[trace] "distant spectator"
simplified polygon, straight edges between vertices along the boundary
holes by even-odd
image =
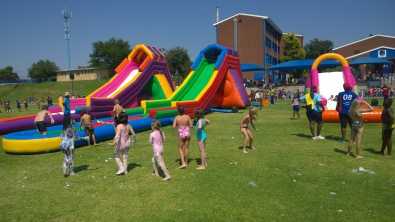
[[[382,94],[384,98],[385,99],[387,99],[389,97],[390,91],[390,89],[385,83],[382,89]]]
[[[19,112],[21,112],[21,107],[22,109],[21,105],[21,102],[18,100],[16,100],[16,106]]]
[[[382,122],[382,141],[381,154],[385,155],[385,150],[387,150],[387,154],[391,156],[392,146],[392,135],[394,120],[394,115],[393,110],[391,107],[393,102],[391,98],[386,98],[388,99],[384,99],[383,105],[384,107],[381,118]]]
[[[52,97],[48,96],[47,98],[47,102],[48,106],[49,107],[53,105],[53,101]]]
[[[28,103],[25,99],[23,102],[25,110],[28,110]]]

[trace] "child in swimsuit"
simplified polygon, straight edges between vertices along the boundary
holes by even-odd
[[[160,176],[159,171],[160,170],[166,176],[162,179],[165,181],[169,180],[171,177],[166,167],[163,156],[163,144],[165,140],[165,136],[163,132],[160,129],[160,122],[156,120],[151,124],[152,131],[149,137],[149,140],[152,145],[153,151],[153,156],[152,161],[154,173],[156,176]]]
[[[205,129],[206,125],[210,124],[209,123],[209,120],[204,117],[204,114],[202,110],[198,111],[195,115],[197,117],[196,130],[196,135],[200,152],[201,160],[201,164],[195,169],[199,170],[203,170],[207,168],[207,160],[206,151],[205,146],[206,148],[207,133]]]
[[[62,140],[61,143],[60,148],[63,152],[64,153],[63,170],[64,177],[67,177],[71,175],[74,175],[74,169],[73,171],[74,165],[74,133],[71,127],[67,128],[62,136]]]
[[[187,164],[188,157],[187,159],[190,139],[190,129],[192,126],[192,122],[191,118],[187,115],[185,113],[183,108],[179,106],[178,110],[179,114],[174,118],[173,127],[178,129],[179,139],[179,150],[181,166],[178,168],[182,169],[186,168],[188,163]]]
[[[243,150],[244,153],[248,153],[247,149],[246,148],[248,147],[252,149],[254,149],[256,148],[252,145],[253,141],[253,135],[251,130],[249,127],[250,124],[255,129],[254,121],[256,117],[256,110],[255,110],[251,107],[250,107],[247,115],[245,115],[242,119],[240,123],[240,128],[241,132],[244,137]]]

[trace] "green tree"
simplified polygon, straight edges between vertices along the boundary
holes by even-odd
[[[323,54],[331,51],[333,47],[333,42],[329,40],[322,40],[315,38],[311,40],[310,40],[308,44],[305,45],[306,57],[310,59],[314,59]]]
[[[130,51],[130,46],[128,42],[121,39],[112,38],[103,42],[104,41],[93,42],[93,51],[90,55],[90,66],[98,68],[104,68],[112,70],[116,68],[129,53]]]
[[[191,64],[191,60],[186,49],[181,47],[176,47],[169,50],[165,53],[166,58],[170,71],[175,78],[185,78],[188,74]]]
[[[291,34],[284,34],[282,37],[283,44],[284,46],[282,56],[280,57],[280,61],[283,62],[290,61],[288,60],[304,59],[305,57],[305,52],[298,39],[294,34],[290,33]]]
[[[13,71],[13,67],[9,66],[4,67],[6,68],[0,69],[0,81],[14,81],[19,80],[19,78],[18,74]]]
[[[56,73],[59,69],[55,63],[49,60],[40,60],[36,63],[33,63],[31,67],[29,68],[28,72],[31,79],[40,82],[44,81],[53,80],[56,78]]]

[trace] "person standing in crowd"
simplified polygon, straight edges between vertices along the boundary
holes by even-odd
[[[337,96],[337,100],[336,109],[339,114],[341,131],[341,138],[344,143],[346,139],[346,135],[347,125],[351,126],[352,121],[349,115],[348,115],[350,107],[352,103],[357,97],[357,95],[352,91],[352,87],[348,84],[344,82],[343,87],[344,91],[339,93]]]
[[[28,104],[27,100],[24,100],[23,103],[25,111],[26,110],[28,110]]]
[[[21,103],[17,98],[16,102],[16,106],[19,112],[21,112],[21,107],[22,109],[21,104]]]
[[[391,156],[392,148],[392,134],[394,126],[394,115],[392,107],[391,108],[393,101],[391,98],[386,98],[388,99],[384,99],[383,106],[384,108],[381,116],[382,126],[382,141],[381,154],[385,155],[385,151],[387,150],[387,154]]]
[[[347,155],[352,155],[352,147],[355,143],[356,151],[356,153],[355,158],[359,159],[362,158],[361,153],[361,144],[364,126],[362,115],[363,113],[372,111],[373,109],[367,102],[361,99],[357,99],[352,102],[349,112],[349,115],[352,121],[351,134],[350,140],[349,141]],[[365,106],[366,108],[362,107]]]
[[[311,94],[308,90],[305,95],[301,97],[300,96],[300,101],[301,100],[305,102],[306,116],[308,120],[308,124],[310,132],[313,138],[315,137],[314,126],[312,120],[313,101],[312,96],[312,92]]]
[[[173,128],[177,128],[179,139],[179,151],[181,166],[178,168],[182,169],[186,168],[188,165],[188,159],[189,145],[191,137],[190,130],[193,126],[193,124],[191,118],[187,115],[182,107],[179,107],[178,110],[179,114],[174,118],[173,127]]]
[[[53,105],[53,102],[52,97],[48,96],[47,98],[47,102],[48,106],[49,107]]]
[[[314,136],[312,139],[315,140],[320,139],[322,140],[326,138],[322,136],[321,137],[321,132],[323,124],[322,117],[322,112],[325,104],[323,104],[324,100],[320,94],[319,95],[317,87],[312,87],[313,97],[312,95],[313,105],[311,115],[311,119],[313,124],[313,128]]]
[[[293,115],[292,119],[295,119],[297,115],[297,119],[301,118],[300,117],[300,112],[299,114],[300,108],[300,101],[298,96],[296,95],[295,95],[292,100],[292,103]]]
[[[70,127],[71,127],[71,115],[70,98],[70,93],[68,92],[66,92],[64,97],[63,104],[63,130],[65,130]]]
[[[389,98],[390,94],[390,89],[385,83],[382,88],[382,94],[384,98],[385,99]]]

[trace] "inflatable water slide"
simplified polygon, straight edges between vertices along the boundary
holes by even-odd
[[[78,113],[79,109],[83,109],[89,107],[91,113],[95,118],[110,116],[114,104],[114,100],[118,99],[123,107],[129,108],[138,106],[141,100],[146,99],[161,99],[169,97],[172,93],[174,88],[164,56],[157,48],[150,46],[141,44],[136,46],[124,60],[116,67],[114,76],[105,84],[90,94],[85,98],[71,99],[70,103],[71,105],[73,119],[78,120],[79,116]],[[34,128],[34,115],[27,115],[17,117],[0,119],[0,134],[21,130]],[[53,115],[56,124],[62,123],[63,118],[62,109],[58,104],[49,108]]]
[[[310,88],[316,87],[320,95],[327,99],[327,109],[323,113],[322,117],[324,122],[339,122],[339,115],[336,109],[337,102],[335,98],[339,93],[343,91],[343,84],[346,83],[355,89],[356,89],[356,82],[351,70],[351,68],[345,58],[339,54],[335,53],[325,53],[327,54],[320,55],[314,62],[311,68],[309,79],[306,82],[306,88],[312,89]],[[319,65],[322,61],[330,59],[339,61],[342,66],[342,72],[325,72],[319,73],[318,68]],[[381,114],[382,110],[379,108],[374,108],[373,112],[362,113],[364,122],[376,123],[381,121]]]
[[[188,114],[192,115],[198,109],[205,109],[213,107],[230,108],[243,108],[249,105],[249,99],[243,84],[239,58],[236,52],[223,46],[216,44],[212,44],[201,51],[192,65],[191,70],[187,77],[182,84],[169,98],[160,100],[150,100],[142,101],[141,104],[146,112],[152,109],[157,109],[169,107],[183,107]]]
[[[243,85],[239,59],[236,52],[220,45],[210,45],[200,52],[199,55],[192,65],[190,73],[180,87],[173,93],[169,82],[162,79],[152,80],[158,83],[144,81],[145,86],[140,86],[141,89],[147,88],[153,91],[157,88],[163,98],[154,100],[141,100],[141,106],[132,108],[126,110],[129,116],[129,124],[133,126],[134,130],[138,132],[150,129],[150,126],[153,119],[159,120],[162,125],[167,125],[172,123],[174,117],[177,113],[177,107],[183,107],[192,116],[195,111],[201,109],[208,109],[214,107],[232,107],[243,108],[247,106],[249,102],[247,94]],[[54,151],[58,150],[61,140],[60,135],[62,130],[60,125],[49,127],[48,135],[41,135],[35,130],[25,130],[4,135],[3,140],[3,148],[6,153],[40,153]],[[113,120],[109,117],[98,118],[94,126],[94,131],[97,141],[102,141],[112,139],[114,134]],[[77,134],[76,147],[87,145],[86,135],[85,132],[78,128],[78,122],[75,126]],[[95,104],[94,100],[103,101],[107,102],[108,98],[91,96],[106,88],[104,87],[86,98],[89,104]],[[122,102],[133,105],[137,103],[134,97]],[[161,73],[162,69],[152,73]],[[144,96],[140,96],[139,99],[148,98]],[[160,86],[153,87],[154,84],[160,84]],[[169,84],[164,86],[161,84]]]

